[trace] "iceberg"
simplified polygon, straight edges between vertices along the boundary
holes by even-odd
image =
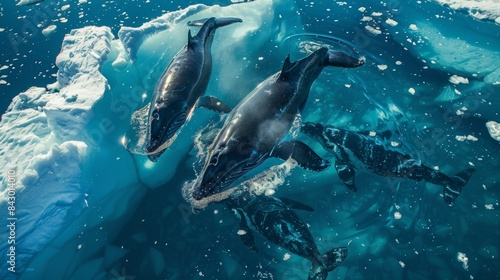
[[[310,98],[301,115],[302,120],[328,123],[348,129],[371,131],[396,130],[402,146],[424,160],[440,163],[434,167],[447,172],[457,171],[468,164],[480,170],[480,179],[473,178],[452,209],[444,205],[435,188],[420,182],[409,182],[363,174],[359,179],[359,191],[354,194],[343,188],[333,169],[313,174],[294,167],[294,163],[271,161],[243,179],[242,184],[257,193],[295,197],[312,205],[316,212],[302,218],[307,222],[320,250],[347,245],[350,252],[345,262],[332,273],[338,278],[400,278],[407,275],[423,278],[467,278],[481,276],[478,263],[498,272],[498,264],[489,259],[497,244],[478,232],[477,227],[490,231],[495,212],[476,205],[495,205],[498,195],[497,152],[498,140],[500,72],[498,62],[498,13],[477,1],[449,1],[390,4],[357,2],[299,3],[284,1],[260,0],[225,6],[192,5],[163,15],[137,27],[121,27],[116,38],[109,27],[89,26],[72,30],[64,39],[56,62],[58,79],[45,87],[28,87],[15,97],[0,121],[0,219],[15,218],[15,275],[10,270],[10,243],[0,242],[0,279],[7,279],[190,279],[204,276],[218,279],[297,277],[306,278],[310,266],[295,256],[288,257],[282,248],[270,246],[260,254],[249,254],[239,240],[237,222],[223,207],[214,204],[196,216],[181,194],[183,184],[194,179],[202,147],[198,151],[200,131],[222,121],[219,115],[199,108],[173,144],[155,164],[143,156],[129,154],[120,141],[129,128],[132,113],[149,102],[155,83],[173,56],[186,43],[189,20],[211,17],[240,17],[242,25],[228,26],[215,37],[212,49],[214,67],[207,94],[219,96],[233,107],[262,80],[279,70],[287,53],[295,60],[316,47],[327,45],[335,49],[350,44],[360,47],[367,58],[367,66],[355,71],[326,70],[312,86]],[[469,269],[465,271],[455,258],[459,252],[467,252]],[[472,17],[465,13],[449,15],[450,8],[482,13]],[[457,141],[457,135],[474,135],[475,141]],[[15,195],[15,210],[12,216],[6,211]],[[478,255],[473,240],[481,240],[477,248],[491,248]],[[308,142],[314,150],[320,152],[318,144]],[[7,240],[9,235],[1,231],[0,240]],[[431,18],[422,11],[432,11]]]

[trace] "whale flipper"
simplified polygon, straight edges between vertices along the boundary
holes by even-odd
[[[335,163],[335,167],[337,171],[339,177],[349,189],[355,192],[357,191],[357,188],[354,181],[355,173],[354,169],[341,159],[337,159]]]
[[[451,178],[451,182],[447,184],[443,187],[443,195],[445,202],[451,205],[453,204],[454,200],[458,197],[462,190],[462,189],[470,179],[472,175],[472,173],[476,171],[475,170],[474,168],[470,168],[458,173],[452,177]]]
[[[330,166],[329,161],[323,159],[318,155],[308,146],[304,143],[296,140],[281,143],[271,152],[270,156],[275,157],[286,160],[290,157],[296,161],[301,167],[305,169],[319,172],[325,169]]]
[[[345,247],[338,247],[340,248],[335,248],[329,251],[322,255],[319,261],[314,262],[309,273],[308,280],[314,280],[323,279],[323,280],[327,278],[329,272],[336,268],[344,261],[347,256],[348,249]]]
[[[307,205],[302,203],[288,198],[280,197],[279,198],[285,205],[291,208],[296,209],[312,212],[314,212],[313,208]]]
[[[221,113],[229,113],[232,109],[226,104],[217,98],[213,96],[204,96],[199,99],[197,106],[202,107]]]
[[[259,250],[256,245],[253,231],[249,228],[247,224],[247,220],[245,217],[245,213],[240,209],[238,209],[238,214],[240,217],[240,229],[245,231],[245,233],[240,235],[239,235],[244,245],[251,250],[257,253],[259,252]]]
[[[323,262],[327,270],[330,271],[336,268],[344,261],[347,256],[349,250],[345,247],[338,247],[340,248],[335,248],[325,253],[322,257],[323,258]]]

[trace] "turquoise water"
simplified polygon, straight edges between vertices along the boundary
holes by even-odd
[[[321,253],[336,247],[347,247],[350,253],[343,263],[329,274],[328,279],[500,279],[498,243],[500,237],[498,213],[499,179],[499,143],[488,133],[487,121],[500,122],[498,112],[500,26],[492,20],[477,20],[464,10],[455,10],[435,2],[305,1],[263,1],[260,7],[258,1],[233,5],[245,17],[242,26],[256,24],[251,37],[228,38],[224,29],[218,30],[214,44],[214,69],[208,91],[234,106],[260,82],[280,69],[287,53],[295,60],[305,57],[305,48],[321,45],[366,57],[366,65],[356,69],[325,68],[314,84],[301,117],[303,121],[327,123],[355,131],[398,131],[396,141],[408,154],[449,175],[471,167],[477,170],[452,207],[443,202],[440,186],[402,179],[387,178],[364,172],[357,172],[358,193],[351,192],[342,183],[333,167],[317,173],[295,167],[277,188],[275,196],[298,200],[312,207],[314,212],[295,211],[310,230]],[[221,120],[211,112],[197,110],[175,146],[154,166],[143,156],[129,155],[117,141],[128,129],[131,110],[125,119],[109,110],[111,103],[124,100],[128,89],[140,84],[149,97],[162,69],[185,42],[187,33],[183,30],[172,35],[162,32],[143,42],[130,72],[116,72],[107,61],[101,71],[110,84],[106,94],[93,110],[95,114],[87,129],[98,127],[100,118],[111,119],[116,128],[99,141],[80,135],[74,138],[50,138],[50,144],[73,140],[83,141],[90,147],[78,173],[88,205],[69,212],[64,219],[55,219],[57,213],[34,208],[39,203],[29,198],[30,186],[43,189],[45,181],[25,181],[25,188],[18,193],[20,212],[45,214],[24,229],[20,218],[18,272],[10,274],[5,261],[1,267],[1,279],[306,279],[311,263],[256,234],[257,254],[245,247],[238,236],[239,220],[222,205],[214,203],[195,215],[181,193],[183,185],[196,177],[202,159],[196,157],[193,136],[210,121]],[[164,14],[198,4],[229,6],[231,1],[152,1],[115,1],[79,3],[45,1],[38,5],[17,7],[12,3],[2,3],[0,65],[10,65],[1,73],[8,85],[2,85],[1,110],[6,110],[13,97],[33,86],[43,86],[56,82],[56,61],[65,34],[88,25],[109,26],[116,38],[121,26],[137,27]],[[4,162],[18,162],[9,149],[33,149],[29,141],[14,140],[6,133],[2,139]],[[298,138],[308,144],[321,156],[334,162],[334,157],[309,137],[299,134]],[[246,180],[283,162],[277,159],[270,159],[240,180]],[[251,10],[270,9],[270,18],[250,20]],[[62,228],[46,234],[36,227],[45,221]],[[47,38],[40,31],[50,23],[57,24],[57,30]],[[19,38],[27,29],[24,19],[40,25]],[[233,45],[231,54],[219,47]],[[467,255],[467,265],[460,261],[461,254]],[[60,10],[64,4],[71,4],[67,10]],[[64,198],[57,202],[66,207]],[[2,255],[8,249],[2,244]]]

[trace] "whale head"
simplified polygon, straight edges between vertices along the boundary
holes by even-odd
[[[219,193],[229,188],[230,185],[239,178],[257,166],[267,158],[266,154],[259,153],[258,150],[246,142],[233,139],[226,143],[217,144],[210,150],[205,162],[204,166],[199,176],[196,181],[196,186],[192,197],[197,200]]]
[[[149,130],[146,147],[148,153],[159,153],[170,145],[175,138],[176,133],[185,122],[189,113],[187,104],[183,101],[176,101],[168,104],[161,102],[156,102],[156,103],[149,116]]]

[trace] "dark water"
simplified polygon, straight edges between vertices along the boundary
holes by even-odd
[[[342,265],[330,273],[328,279],[500,279],[499,251],[500,227],[498,214],[499,164],[498,142],[490,137],[484,123],[491,120],[498,120],[498,86],[483,86],[482,78],[468,72],[434,67],[423,57],[427,52],[443,52],[430,43],[423,43],[414,48],[403,43],[409,25],[415,23],[422,29],[425,23],[441,26],[441,36],[460,38],[474,46],[498,53],[500,29],[497,23],[472,19],[467,13],[450,9],[433,2],[413,3],[394,1],[384,2],[280,1],[294,11],[305,28],[295,30],[290,25],[277,50],[270,43],[255,50],[251,44],[239,50],[242,54],[250,50],[264,57],[261,67],[241,85],[241,92],[228,97],[233,106],[260,81],[280,69],[285,55],[289,52],[295,60],[304,55],[301,43],[308,42],[329,45],[366,56],[367,64],[358,70],[325,69],[311,89],[311,94],[302,114],[302,120],[328,123],[354,130],[398,130],[400,143],[410,155],[450,175],[472,166],[478,169],[453,206],[444,204],[440,186],[407,180],[392,179],[361,172],[356,176],[358,192],[352,193],[341,183],[333,167],[317,174],[295,168],[275,195],[298,200],[314,208],[314,213],[296,211],[307,224],[321,252],[346,245],[350,253]],[[162,162],[164,168],[175,168],[175,176],[163,186],[151,189],[138,185],[136,195],[128,198],[112,223],[98,224],[62,246],[58,243],[48,261],[32,262],[21,279],[306,279],[311,262],[293,254],[287,261],[288,252],[258,235],[256,241],[261,253],[254,253],[245,247],[237,234],[239,222],[224,206],[215,204],[194,215],[180,191],[185,181],[194,179],[193,164],[197,167],[195,155],[181,151],[176,156],[182,159],[176,168]],[[116,36],[120,26],[138,26],[166,12],[180,9],[199,2],[153,0],[148,3],[141,1],[93,1],[81,5],[71,2],[68,10],[60,11],[60,3],[47,1],[35,6],[17,7],[11,2],[0,4],[3,9],[0,25],[2,32],[0,64],[12,66],[1,72],[10,85],[2,85],[1,110],[5,110],[13,97],[31,86],[43,86],[54,82],[57,69],[54,65],[64,35],[72,29],[90,25],[108,25]],[[137,172],[99,163],[101,150],[89,158],[94,187],[105,187],[106,173]],[[68,19],[68,23],[58,23],[57,31],[48,38],[41,34],[41,26],[21,36],[25,41],[16,45],[9,35],[22,33],[39,16],[43,19],[39,24],[46,26],[60,18],[57,13]],[[367,30],[361,18],[370,12],[360,13],[359,6],[385,15],[379,19],[375,14],[369,25],[385,30],[392,28],[384,22],[387,17],[397,19],[399,31],[375,35]],[[455,73],[468,78],[471,83],[451,86],[464,94],[457,100],[436,100],[444,88],[450,85],[450,76]],[[333,158],[319,145],[303,135],[299,137],[325,158]],[[242,179],[247,179],[281,161],[273,159]],[[86,254],[65,252],[64,248],[75,248],[82,243]],[[458,141],[455,136],[473,135],[478,141]],[[467,267],[456,258],[464,252],[468,259]],[[208,4],[230,5],[229,1],[204,1]],[[113,200],[121,194],[116,190],[107,199]],[[488,62],[500,67],[498,58]],[[117,157],[113,150],[106,157]],[[414,95],[409,93],[410,87],[418,92]],[[469,65],[467,58],[457,60]],[[457,118],[457,109],[464,113]],[[110,80],[115,77],[105,73]]]

